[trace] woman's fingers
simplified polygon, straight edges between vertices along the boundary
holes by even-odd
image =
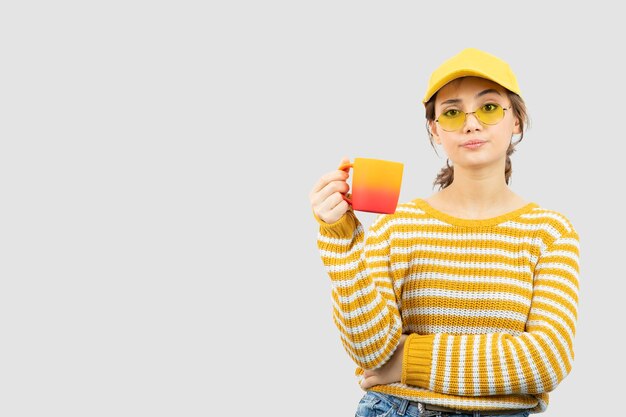
[[[313,195],[322,192],[327,186],[333,182],[337,181],[341,181],[345,182],[348,179],[349,175],[347,172],[340,170],[335,170],[324,175],[319,179],[311,191],[310,195]],[[324,198],[328,196],[325,194]]]
[[[378,376],[376,375],[370,375],[372,376],[364,377],[360,384],[361,388],[364,389],[368,389],[376,385],[380,385],[381,383]]]
[[[321,205],[326,200],[335,194],[339,193],[344,194],[349,191],[349,186],[345,181],[341,180],[337,180],[329,183],[323,188],[315,195],[314,199],[317,205]],[[338,201],[335,202],[338,203]]]
[[[328,223],[333,223],[341,218],[349,208],[349,204],[344,200],[343,196],[348,192],[350,188],[346,181],[349,177],[349,172],[337,169],[323,175],[316,183],[310,192],[309,197],[312,208],[317,217]],[[343,158],[340,164],[349,163],[349,159]]]

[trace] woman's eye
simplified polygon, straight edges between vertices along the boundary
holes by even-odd
[[[483,105],[482,109],[486,112],[491,112],[496,111],[500,106],[497,104],[493,103],[489,103],[484,105]]]
[[[447,117],[456,117],[459,115],[460,111],[456,109],[451,109],[446,111],[442,114]]]

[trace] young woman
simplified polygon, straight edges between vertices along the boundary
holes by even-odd
[[[319,224],[318,247],[332,284],[333,316],[345,349],[356,365],[359,382],[366,392],[358,407],[356,416],[432,416],[526,415],[546,410],[549,393],[569,374],[574,358],[573,346],[578,302],[579,236],[567,216],[524,199],[508,187],[511,171],[510,156],[523,136],[528,117],[514,73],[503,60],[474,48],[461,51],[433,72],[424,100],[429,138],[434,146],[441,145],[449,160],[435,180],[439,192],[398,205],[395,214],[379,215],[365,234],[363,227],[343,197],[349,191],[347,171],[335,170],[322,176],[308,196]]]

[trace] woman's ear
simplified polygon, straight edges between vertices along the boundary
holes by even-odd
[[[521,124],[519,120],[516,117],[514,125],[513,134],[521,134]]]
[[[441,141],[439,137],[437,128],[437,124],[434,120],[428,122],[429,129],[434,140],[436,144],[441,144]]]

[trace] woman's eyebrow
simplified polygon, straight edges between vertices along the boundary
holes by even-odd
[[[462,101],[459,99],[450,99],[441,103],[441,105],[445,105],[450,104],[460,103]]]
[[[497,90],[493,89],[487,89],[477,94],[475,97],[477,97],[477,98],[490,93],[494,93],[500,95],[501,95]]]

